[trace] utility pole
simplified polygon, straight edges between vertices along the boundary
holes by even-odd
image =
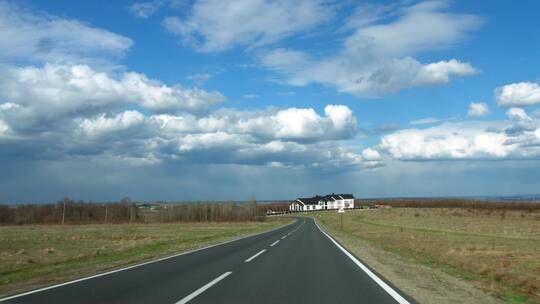
[[[65,221],[66,204],[66,199],[63,200],[63,205],[62,220],[62,225],[64,225]]]

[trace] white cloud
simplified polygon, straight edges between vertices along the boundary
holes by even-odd
[[[125,111],[113,117],[108,117],[104,114],[100,114],[98,117],[84,119],[80,124],[81,129],[85,135],[92,136],[94,137],[109,133],[118,132],[124,130],[132,129],[136,126],[144,123],[145,119],[144,115],[137,111]]]
[[[179,36],[184,44],[192,45],[199,50],[205,52],[219,52],[238,46],[254,47],[268,44],[311,28],[330,18],[332,14],[331,9],[322,0],[304,0],[296,1],[276,0],[272,1],[262,0],[245,0],[232,2],[215,0],[199,0],[194,3],[189,14],[182,18],[174,17],[169,17],[164,20],[163,24],[167,30]]]
[[[519,135],[525,133],[529,131],[535,131],[538,127],[538,121],[527,114],[523,109],[519,108],[510,108],[506,113],[507,117],[513,122],[512,126],[506,128],[505,132],[510,135]]]
[[[290,108],[277,111],[271,110],[264,112],[242,112],[231,110],[218,111],[208,116],[198,117],[188,114],[175,116],[167,115],[152,115],[141,121],[138,113],[126,112],[113,117],[100,116],[83,121],[79,127],[86,135],[105,136],[112,141],[107,148],[124,157],[135,155],[150,156],[154,159],[183,161],[194,163],[226,163],[260,165],[278,162],[284,166],[330,167],[338,166],[355,166],[363,168],[374,168],[382,166],[382,161],[377,151],[367,148],[360,155],[342,146],[338,140],[350,138],[355,135],[348,129],[357,127],[345,125],[356,121],[348,115],[353,115],[347,107],[328,105],[325,110],[326,117],[321,117],[311,109],[302,109]],[[121,143],[135,140],[126,151],[122,144],[118,145],[112,139],[119,138],[116,134],[122,134]],[[127,128],[132,130],[126,133]]]
[[[506,138],[505,134],[485,132],[485,125],[465,125],[457,123],[445,123],[441,125],[425,129],[407,129],[383,136],[381,140],[380,147],[391,155],[394,159],[409,160],[429,160],[452,159],[489,158],[505,157],[509,155],[513,147],[505,145]]]
[[[187,1],[183,0],[151,0],[149,1],[136,2],[130,5],[128,9],[130,13],[136,17],[145,19],[150,17],[157,13],[160,9],[165,7],[174,9],[178,9],[182,8],[186,5]]]
[[[231,110],[217,111],[208,116],[198,118],[194,116],[184,115],[180,116],[160,115],[154,117],[164,129],[172,133],[202,133],[223,132],[248,135],[263,141],[274,140],[305,142],[317,142],[352,138],[357,133],[357,122],[352,112],[348,107],[341,105],[327,105],[325,109],[325,116],[320,116],[311,108],[304,109],[292,108],[259,112],[244,112]]]
[[[306,135],[313,136],[320,133],[322,131],[319,127],[320,118],[313,109],[303,109],[291,108],[286,110],[278,112],[273,118],[276,122],[276,128],[274,131],[278,137],[301,138],[306,137]]]
[[[9,130],[9,126],[1,120],[0,121],[0,138],[4,136]]]
[[[399,57],[430,50],[448,47],[465,39],[467,33],[481,24],[481,19],[474,15],[450,13],[445,11],[448,6],[448,1],[425,1],[402,9],[394,14],[401,14],[394,22],[387,22],[371,23],[364,26],[360,25],[354,33],[346,42],[347,51],[360,51],[365,48],[369,48],[373,51],[382,53],[390,57]]]
[[[512,108],[507,111],[508,120],[504,121],[478,122],[446,122],[439,125],[423,129],[405,129],[383,136],[378,147],[381,151],[385,152],[393,158],[401,160],[429,160],[462,159],[493,159],[536,158],[540,156],[540,125],[537,119],[531,117],[521,108]]]
[[[304,66],[309,63],[309,56],[303,52],[289,49],[278,48],[271,51],[267,51],[260,53],[260,63],[264,66],[272,68],[276,70],[280,70],[285,72],[289,72],[296,67],[300,68]]]
[[[9,102],[0,104],[1,139],[8,133],[18,135],[20,145],[9,149],[37,158],[105,157],[145,164],[168,161],[177,161],[185,163],[204,163],[260,165],[279,163],[284,166],[329,167],[352,166],[360,168],[375,168],[383,165],[375,150],[367,149],[358,154],[342,145],[341,140],[354,138],[357,131],[356,119],[348,107],[341,105],[327,105],[322,116],[310,108],[271,109],[253,112],[228,109],[217,110],[205,115],[196,115],[184,112],[173,114],[144,114],[140,111],[121,109],[135,105],[146,106],[137,98],[146,95],[133,93],[138,86],[125,85],[123,79],[116,80],[85,67],[60,68],[56,65],[43,68],[17,68],[26,77],[12,79],[30,81],[26,86],[17,82],[18,88],[31,87],[31,91],[17,90],[1,90],[18,93],[2,97]],[[13,83],[3,81],[2,84],[13,87]],[[44,123],[44,119],[52,120]],[[0,147],[4,144],[0,139]]]
[[[484,102],[480,102],[474,103],[474,102],[469,104],[469,106],[467,116],[476,118],[477,117],[481,117],[486,115],[489,113],[489,109],[488,105]]]
[[[129,7],[129,11],[136,17],[141,18],[147,18],[151,16],[155,13],[165,4],[163,0],[154,0],[152,1],[142,2],[138,2],[133,4]]]
[[[415,81],[417,85],[442,84],[449,83],[452,77],[467,76],[476,74],[478,71],[469,63],[464,63],[460,62],[455,59],[452,59],[448,61],[441,61],[433,63],[423,65],[420,69],[416,75]]]
[[[203,112],[211,105],[224,101],[224,96],[217,92],[209,92],[199,89],[186,89],[178,85],[168,86],[158,81],[149,79],[145,75],[133,72],[121,73],[117,78],[105,72],[99,72],[86,65],[54,65],[48,64],[43,67],[10,67],[0,73],[0,98],[19,106],[11,112],[18,114],[16,120],[23,119],[25,124],[31,124],[35,127],[40,126],[49,127],[43,122],[56,120],[67,115],[81,115],[81,113],[94,113],[131,104],[137,105],[154,112],[165,112],[174,113],[178,111]]]
[[[524,106],[536,104],[540,104],[540,86],[538,83],[526,82],[520,82],[522,83],[517,83],[505,85],[496,89],[495,90],[495,98],[498,106]]]
[[[3,111],[14,109],[20,108],[20,105],[15,103],[9,102],[5,103],[0,104],[0,111],[5,110]]]
[[[316,114],[313,109],[300,109],[292,108],[278,112],[272,119],[277,123],[277,127],[275,131],[276,137],[280,138],[299,139],[330,138],[347,138],[352,136],[356,131],[356,120],[351,111],[348,107],[340,105],[327,105],[324,110],[327,118],[322,118]]]
[[[186,136],[178,138],[179,144],[178,148],[180,152],[203,150],[211,150],[215,152],[240,148],[247,145],[246,140],[241,137],[245,137],[245,136],[218,131],[213,133],[191,134],[187,134]]]
[[[23,7],[17,5],[12,2],[0,1],[0,59],[29,61],[34,62],[59,62],[88,60],[99,57],[121,56],[129,49],[133,42],[129,38],[101,29],[89,26],[79,21],[62,18],[42,13],[34,13]]]
[[[208,73],[195,73],[197,74],[189,75],[187,78],[191,80],[194,83],[199,86],[203,85],[206,82],[210,80],[213,76],[212,74]]]
[[[378,151],[371,148],[367,148],[363,150],[362,151],[362,157],[367,160],[372,161],[377,161],[381,160],[381,157],[379,152]]]
[[[413,87],[446,84],[454,78],[475,74],[479,72],[469,63],[453,59],[424,64],[411,57],[413,54],[449,47],[462,41],[470,31],[478,27],[482,23],[478,16],[445,12],[446,6],[444,1],[429,1],[401,9],[395,12],[396,18],[389,21],[377,19],[369,22],[349,23],[348,29],[355,25],[353,33],[346,38],[338,54],[326,57],[314,56],[302,51],[287,49],[278,49],[259,53],[257,58],[260,65],[284,75],[288,84],[302,86],[311,83],[318,83],[335,87],[338,91],[347,93],[360,97],[375,97]],[[381,22],[374,25],[375,20]]]
[[[433,117],[428,117],[426,118],[418,119],[410,122],[411,125],[419,125],[434,124],[442,121],[440,119]]]
[[[128,96],[133,94],[133,100],[140,102],[142,106],[150,110],[158,112],[168,112],[178,110],[183,110],[195,112],[200,112],[205,110],[211,105],[223,102],[225,98],[220,92],[207,92],[198,88],[186,89],[178,85],[172,86],[165,85],[158,81],[148,79],[145,75],[131,72],[124,75],[121,82],[125,87]]]
[[[510,108],[506,113],[506,114],[508,117],[510,119],[514,121],[528,121],[532,120],[527,114],[524,109],[520,108]]]

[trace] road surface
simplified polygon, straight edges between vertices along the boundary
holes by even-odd
[[[278,229],[205,249],[183,254],[119,271],[103,274],[49,287],[1,300],[1,303],[166,303],[174,304],[193,303],[376,303],[410,303],[411,299],[373,273],[320,229],[311,218],[299,218],[295,223]]]

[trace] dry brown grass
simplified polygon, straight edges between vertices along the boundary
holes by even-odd
[[[339,216],[332,212],[320,213],[317,218],[337,235],[359,238],[375,247],[394,254],[411,262],[439,269],[447,273],[468,281],[487,292],[511,302],[521,302],[540,303],[540,211],[490,210],[421,208],[393,208],[378,210],[362,210],[347,212],[344,219],[344,230],[339,232]]]

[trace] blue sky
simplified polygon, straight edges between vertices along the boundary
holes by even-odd
[[[257,198],[282,199],[328,192],[348,192],[360,197],[406,196],[508,195],[537,193],[540,186],[540,77],[538,1],[522,1],[516,6],[503,1],[372,1],[303,0],[296,2],[276,0],[206,1],[159,0],[151,1],[0,1],[0,166],[0,203],[53,201],[65,196],[88,200],[114,200],[126,196],[143,200],[216,200]]]

